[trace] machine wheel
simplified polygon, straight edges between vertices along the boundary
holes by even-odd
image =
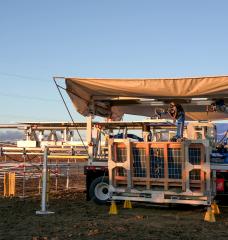
[[[105,204],[109,199],[109,182],[107,177],[105,177],[101,176],[93,180],[93,181],[90,186],[89,190],[89,194],[90,198],[91,199],[96,203],[102,205],[100,204]]]

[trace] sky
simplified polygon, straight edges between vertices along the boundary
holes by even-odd
[[[103,77],[110,78],[114,77],[145,78],[228,75],[228,1],[196,0],[187,1],[179,0],[92,0],[67,0],[63,1],[57,0],[13,0],[1,0],[0,6],[0,123],[8,123],[30,121],[71,121],[53,82],[52,77],[57,76],[71,77],[75,76],[82,77]],[[84,121],[84,117],[77,114],[66,95],[67,102],[74,117],[75,121]]]

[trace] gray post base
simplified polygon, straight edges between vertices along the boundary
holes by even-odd
[[[54,212],[50,211],[45,211],[39,210],[41,211],[36,211],[36,215],[43,215],[54,214]]]

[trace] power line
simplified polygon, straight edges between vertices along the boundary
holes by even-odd
[[[55,84],[59,94],[61,98],[68,113],[70,117],[73,124],[74,124],[79,137],[83,145],[83,146],[87,152],[88,154],[88,151],[83,140],[79,131],[75,124],[73,117],[70,111],[64,98],[59,88],[60,87],[57,83],[54,77],[53,80]]]
[[[24,79],[36,81],[43,82],[47,82],[47,81],[42,79],[29,76],[28,76],[17,74],[8,73],[4,72],[0,72],[0,75],[3,76],[10,77],[14,77]]]
[[[21,98],[31,100],[45,101],[45,102],[49,101],[50,102],[59,102],[59,100],[58,99],[44,98],[29,96],[17,94],[8,94],[7,92],[7,94],[3,92],[0,92],[0,98],[1,96],[6,97],[17,98]]]

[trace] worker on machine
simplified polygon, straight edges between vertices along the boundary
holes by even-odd
[[[152,140],[152,135],[150,127],[150,125],[143,124],[145,125],[142,126],[143,140],[145,142],[151,142]]]
[[[182,141],[183,139],[184,128],[185,118],[185,113],[183,108],[180,104],[172,102],[171,102],[169,106],[167,111],[168,113],[174,121],[175,124],[176,122],[177,128],[176,135],[170,140],[172,141]]]
[[[185,112],[183,108],[180,104],[173,102],[172,101],[169,105],[168,109],[158,108],[155,109],[155,115],[159,120],[163,114],[167,114],[168,113],[174,121],[175,124],[176,122],[177,128],[176,135],[170,140],[173,141],[182,141],[183,139],[184,128],[185,118]]]

